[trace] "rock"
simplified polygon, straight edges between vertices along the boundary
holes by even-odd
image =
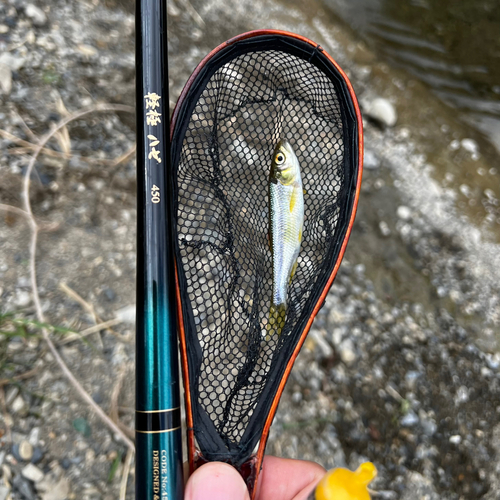
[[[396,111],[394,107],[387,99],[381,98],[375,98],[374,100],[366,102],[364,106],[366,115],[373,120],[386,127],[392,127],[396,124],[397,120],[397,115]]]
[[[369,170],[376,169],[380,167],[380,159],[376,156],[374,152],[368,149],[365,149],[364,153],[364,157],[363,164],[364,168],[369,169]]]
[[[40,429],[39,427],[35,427],[31,429],[28,439],[29,443],[34,447],[38,445],[39,438],[40,434]]]
[[[27,441],[23,440],[19,445],[18,451],[19,455],[22,460],[27,462],[31,460],[33,455],[33,448],[31,444]]]
[[[0,55],[0,63],[5,65],[9,67],[13,71],[17,71],[23,67],[26,61],[26,59],[22,57],[18,56],[14,56],[11,52],[5,52]]]
[[[13,413],[17,413],[21,412],[24,408],[25,404],[24,400],[21,395],[20,395],[15,398],[10,407]]]
[[[90,437],[91,433],[91,428],[88,422],[85,418],[81,417],[77,418],[73,421],[73,426],[76,431],[82,434],[86,438]]]
[[[4,24],[0,24],[0,34],[4,34],[8,32],[9,31],[9,27],[8,26]]]
[[[339,354],[341,359],[346,365],[350,365],[356,360],[357,356],[355,350],[354,345],[351,339],[348,338],[341,342],[339,349]]]
[[[31,296],[29,292],[22,290],[18,290],[16,294],[15,300],[14,302],[17,307],[25,307],[30,304],[31,300]]]
[[[418,424],[419,420],[418,416],[412,411],[410,411],[403,417],[402,417],[400,422],[402,426],[406,427],[410,427],[414,426]]]
[[[462,148],[472,154],[477,154],[479,151],[479,147],[476,141],[472,139],[468,138],[464,138],[466,139],[461,140],[460,145],[461,143]]]
[[[116,293],[113,289],[109,287],[106,287],[103,289],[103,293],[107,300],[111,302],[116,300]]]
[[[44,455],[44,454],[43,450],[39,447],[35,447],[33,451],[33,456],[31,460],[31,463],[35,464],[39,463],[42,459]]]
[[[0,63],[0,93],[5,95],[9,95],[12,89],[12,71],[7,65]]]
[[[70,485],[68,479],[62,477],[58,482],[46,481],[41,482],[37,486],[39,491],[43,491],[41,495],[42,500],[66,500],[70,493]]]
[[[449,441],[451,443],[457,445],[461,443],[462,439],[460,435],[452,435],[454,436],[450,436]]]
[[[26,16],[30,18],[35,26],[39,27],[44,26],[47,22],[47,18],[44,12],[38,7],[33,4],[28,4],[25,8],[25,12]]]
[[[469,392],[468,388],[464,386],[460,386],[457,391],[455,398],[455,403],[458,407],[458,405],[466,402],[469,400]]]
[[[416,472],[409,472],[405,489],[403,494],[400,500],[441,500],[435,489],[431,481],[420,474]]]
[[[28,464],[27,466],[23,468],[21,474],[22,472],[23,477],[33,482],[33,483],[37,483],[43,480],[44,476],[44,473],[36,466],[32,464]]]
[[[66,457],[62,459],[61,463],[61,467],[66,470],[71,466],[71,461]]]
[[[0,485],[0,500],[6,500],[8,497],[11,491],[11,489],[6,486]]]
[[[386,237],[390,236],[391,232],[391,231],[387,223],[388,222],[382,221],[379,222],[379,227],[381,234],[385,237]]]
[[[83,44],[81,44],[77,46],[78,51],[83,55],[86,57],[91,57],[95,56],[98,52],[95,48],[89,45]]]
[[[399,206],[397,209],[397,216],[401,219],[406,221],[410,219],[411,217],[411,213],[412,213],[410,208],[405,206]]]
[[[13,488],[19,492],[23,500],[36,500],[37,498],[32,486],[30,482],[21,475],[17,474],[12,482]]]

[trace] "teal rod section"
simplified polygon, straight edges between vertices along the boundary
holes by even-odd
[[[182,447],[177,340],[173,258],[171,241],[171,201],[168,74],[166,20],[166,2],[162,0],[138,0],[136,15],[136,91],[137,145],[137,281],[136,350],[136,500],[183,500]]]

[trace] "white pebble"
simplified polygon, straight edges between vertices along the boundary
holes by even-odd
[[[397,215],[400,219],[405,220],[409,220],[411,217],[411,209],[405,206],[399,206],[397,209]]]
[[[44,473],[36,466],[32,464],[28,464],[27,466],[22,469],[22,475],[27,479],[33,482],[33,483],[37,483],[41,481],[44,477]]]
[[[367,104],[365,112],[368,116],[374,120],[379,122],[383,125],[388,127],[392,127],[396,124],[397,120],[397,115],[396,111],[394,107],[387,99],[381,98],[377,98]]]
[[[469,391],[467,387],[463,386],[461,386],[457,391],[455,398],[455,403],[458,404],[464,403],[468,401],[469,399]]]
[[[449,438],[449,442],[456,445],[460,444],[462,439],[460,435],[454,435]]]
[[[12,89],[12,71],[7,65],[0,63],[0,93],[5,95],[9,95]]]
[[[391,231],[388,225],[385,221],[381,221],[379,224],[379,228],[383,236],[387,237],[388,236],[391,234]]]
[[[19,455],[23,460],[27,462],[30,461],[33,456],[33,447],[28,441],[24,440],[19,444]]]
[[[342,361],[347,365],[351,365],[356,359],[356,354],[354,346],[352,340],[348,338],[341,343],[339,347],[339,354]]]
[[[368,149],[365,149],[364,154],[364,159],[363,164],[364,168],[371,170],[371,169],[375,169],[379,168],[380,164],[380,160],[379,159],[375,154],[374,152]]]
[[[11,409],[13,413],[17,413],[21,411],[24,408],[25,404],[24,400],[23,399],[20,395],[16,397],[12,403],[10,409]]]
[[[47,22],[47,18],[45,14],[41,9],[36,6],[32,4],[28,4],[25,8],[25,13],[27,17],[31,18],[35,26],[43,26]]]
[[[16,294],[15,303],[16,306],[21,307],[25,307],[30,304],[31,300],[31,296],[29,292],[22,290],[18,290]]]
[[[460,144],[461,144],[462,148],[472,154],[477,154],[479,151],[479,147],[476,141],[470,138],[466,138],[462,140]]]

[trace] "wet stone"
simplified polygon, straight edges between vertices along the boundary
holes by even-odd
[[[371,118],[371,119],[385,127],[392,127],[396,124],[397,120],[397,115],[396,111],[394,107],[387,99],[381,98],[376,98],[371,101],[365,102],[365,114]]]

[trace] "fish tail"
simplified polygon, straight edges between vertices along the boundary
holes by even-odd
[[[285,324],[286,310],[285,304],[278,304],[280,305],[271,304],[270,310],[269,317],[266,329],[267,332],[266,337],[266,341],[269,341],[276,333],[279,337],[282,331]]]

